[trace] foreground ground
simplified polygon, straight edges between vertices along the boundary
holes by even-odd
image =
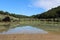
[[[16,34],[4,35],[0,35],[0,40],[60,40],[60,34],[49,33],[47,34]]]

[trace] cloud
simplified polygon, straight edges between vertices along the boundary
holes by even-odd
[[[33,7],[42,8],[46,10],[48,10],[55,7],[60,6],[60,0],[31,0],[31,5],[29,6]]]

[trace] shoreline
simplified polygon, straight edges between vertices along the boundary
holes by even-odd
[[[60,40],[60,35],[58,34],[49,33],[47,34],[12,34],[8,35],[10,34],[6,35],[0,35],[0,40]]]

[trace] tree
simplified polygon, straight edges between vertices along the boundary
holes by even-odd
[[[58,17],[60,17],[60,10],[59,10],[57,11],[56,12]]]
[[[10,20],[11,22],[10,17],[6,16],[8,17],[6,17],[1,21],[6,22],[10,22]]]

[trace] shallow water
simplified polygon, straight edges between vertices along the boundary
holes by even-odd
[[[48,32],[43,30],[43,29],[36,28],[31,26],[24,26],[22,27],[18,27],[11,29],[10,29],[7,31],[5,31],[1,33],[0,34],[38,34],[36,33],[41,34],[47,34]]]

